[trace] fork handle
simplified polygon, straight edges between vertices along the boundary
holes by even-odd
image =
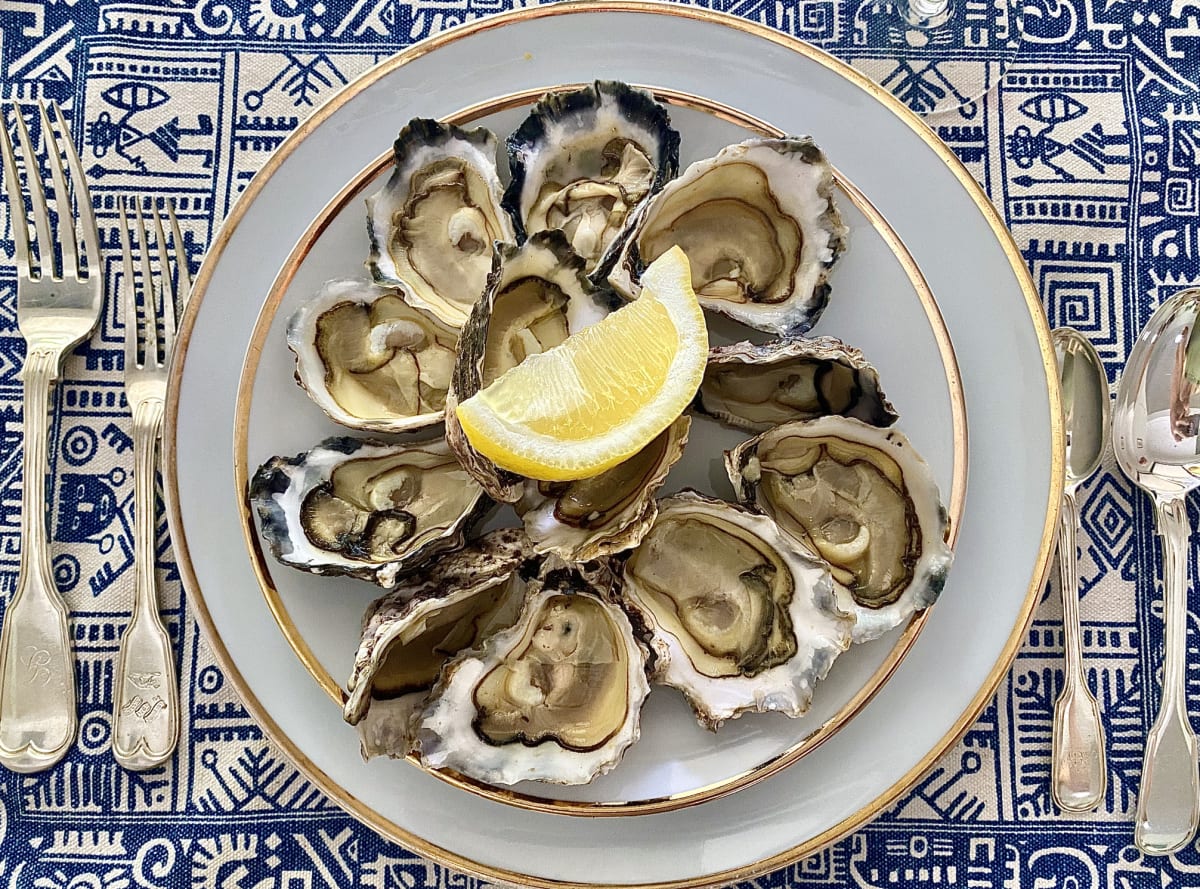
[[[135,404],[133,422],[135,495],[134,547],[135,601],[130,623],[122,637],[114,697],[113,754],[118,763],[130,770],[145,770],[159,765],[171,756],[177,744],[179,732],[179,699],[170,640],[160,618],[156,580],[155,521],[155,449],[162,420],[163,402],[151,400]]]
[[[27,355],[22,374],[24,383],[22,537],[20,583],[5,612],[0,641],[0,764],[23,774],[45,770],[59,761],[71,746],[77,733],[74,660],[70,642],[67,610],[54,582],[48,550],[46,526],[46,492],[48,421],[51,391],[58,372],[58,351],[32,351]]]
[[[1143,761],[1142,778],[1135,817],[1134,839],[1138,848],[1150,855],[1164,855],[1179,850],[1190,842],[1200,824],[1200,775],[1197,768],[1197,741],[1188,717],[1186,680],[1188,575],[1187,565],[1191,534],[1184,497],[1156,501],[1156,522],[1163,549],[1164,638],[1165,656],[1162,678],[1162,695],[1159,713],[1147,736]]]

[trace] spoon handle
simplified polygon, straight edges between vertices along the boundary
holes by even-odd
[[[1076,531],[1078,520],[1078,507],[1073,490],[1064,491],[1058,534],[1058,553],[1063,614],[1065,669],[1064,686],[1055,705],[1052,738],[1052,795],[1059,808],[1068,812],[1084,812],[1093,810],[1099,805],[1105,793],[1107,777],[1104,735],[1098,705],[1087,686],[1083,671],[1078,593],[1078,574],[1076,558]]]
[[[1196,739],[1188,719],[1185,694],[1187,563],[1190,531],[1183,497],[1156,500],[1157,533],[1162,537],[1164,566],[1165,630],[1165,659],[1160,712],[1147,738],[1135,824],[1135,844],[1147,854],[1162,855],[1181,849],[1194,835],[1200,815],[1200,774],[1197,767]]]

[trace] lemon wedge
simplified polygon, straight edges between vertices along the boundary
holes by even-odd
[[[532,355],[455,408],[458,419],[471,446],[501,468],[538,480],[565,481],[595,476],[635,454],[674,421],[691,402],[701,382],[707,358],[708,336],[702,310],[692,289],[688,259],[677,246],[656,259],[644,272],[640,298],[541,354]]]

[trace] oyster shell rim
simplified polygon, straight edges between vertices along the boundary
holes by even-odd
[[[482,521],[495,505],[482,488],[471,504],[442,534],[428,541],[400,559],[374,563],[346,559],[339,553],[325,553],[325,561],[306,563],[288,558],[297,550],[291,539],[292,523],[286,508],[275,497],[291,492],[295,482],[304,480],[296,476],[309,456],[320,450],[348,458],[362,450],[390,451],[444,444],[444,437],[402,442],[338,435],[325,438],[312,447],[291,457],[276,455],[261,463],[248,482],[246,492],[247,499],[259,519],[260,535],[277,561],[285,566],[319,576],[348,576],[372,582],[385,589],[393,588],[401,576],[439,553],[460,547],[473,526]],[[304,545],[309,548],[316,548],[300,530]],[[454,455],[447,446],[447,456]],[[342,464],[349,460],[334,460]]]
[[[907,495],[915,481],[924,499],[913,498],[924,543],[911,580],[895,601],[879,608],[860,605],[835,578],[834,583],[842,608],[854,611],[853,640],[855,644],[875,640],[935,605],[948,579],[955,555],[954,547],[947,540],[951,532],[949,512],[928,464],[900,429],[875,427],[850,417],[833,415],[809,420],[790,421],[744,441],[724,454],[726,471],[740,502],[750,504],[773,518],[772,508],[759,501],[757,483],[747,478],[742,466],[750,459],[757,459],[758,444],[767,436],[802,428],[814,429],[812,437],[837,437],[843,433],[835,427],[844,426],[856,431],[858,438],[847,436],[856,444],[884,452],[900,466]],[[835,426],[832,432],[816,427]],[[797,539],[797,544],[808,549],[807,544]],[[792,537],[781,525],[780,532]],[[925,586],[914,590],[919,581]],[[934,504],[933,515],[928,506]]]
[[[772,365],[774,361],[795,358],[809,358],[830,360],[851,368],[856,373],[866,374],[878,399],[885,423],[870,423],[882,428],[891,426],[901,418],[880,384],[880,375],[861,350],[830,334],[812,337],[804,336],[774,340],[760,344],[745,340],[710,348],[706,376],[713,363],[739,363],[747,365]],[[705,415],[716,419],[726,426],[759,434],[781,424],[754,423],[730,412],[709,408],[704,402],[705,381],[702,381],[692,407]],[[849,414],[825,414],[820,416],[853,416]]]
[[[651,680],[680,690],[700,725],[715,732],[723,723],[749,713],[779,712],[794,719],[808,712],[816,685],[827,676],[838,656],[850,647],[853,618],[841,610],[826,563],[794,543],[770,517],[748,508],[686,488],[659,501],[659,519],[687,510],[731,512],[759,528],[754,533],[783,557],[796,575],[793,562],[804,563],[799,570],[818,571],[812,594],[811,609],[828,619],[835,637],[808,649],[804,675],[797,677],[791,663],[805,651],[800,645],[791,659],[752,676],[710,677],[697,671],[675,634],[663,627],[651,607],[642,600],[638,583],[630,577],[630,561],[626,558],[622,573],[622,598],[627,608],[637,612],[649,635],[647,642],[657,656]],[[695,683],[727,690],[731,700],[719,702],[705,700],[694,687]],[[787,610],[792,615],[803,603],[794,600]],[[798,634],[798,620],[792,631]]]
[[[848,248],[849,229],[843,221],[834,198],[837,186],[833,168],[822,150],[809,134],[755,137],[725,146],[714,155],[694,162],[638,207],[627,224],[627,237],[615,240],[597,267],[610,269],[607,280],[616,291],[623,294],[637,293],[636,285],[648,264],[640,255],[638,242],[658,202],[686,187],[710,169],[741,158],[752,151],[769,150],[780,156],[797,155],[805,166],[818,167],[815,194],[825,200],[825,209],[816,217],[829,238],[824,249],[832,255],[828,259],[818,258],[814,263],[816,270],[810,287],[796,288],[795,279],[800,276],[803,262],[798,262],[793,275],[792,296],[777,304],[749,303],[751,311],[739,312],[736,308],[745,304],[699,297],[702,306],[745,326],[781,337],[804,335],[816,325],[828,304],[831,292],[828,277]],[[768,311],[780,320],[749,320],[747,316],[759,311]],[[807,236],[801,246],[802,253],[809,249]]]
[[[517,240],[511,216],[502,205],[503,190],[497,161],[500,141],[492,131],[482,126],[469,128],[428,118],[414,117],[403,126],[393,144],[391,172],[383,186],[364,197],[369,248],[365,265],[372,278],[378,283],[386,285],[405,283],[398,273],[390,274],[380,267],[381,258],[385,256],[387,265],[394,270],[396,265],[387,247],[388,237],[377,234],[376,207],[381,195],[385,195],[420,151],[443,147],[450,142],[459,141],[479,156],[475,160],[490,162],[490,168],[482,168],[483,179],[493,200],[493,208],[503,236],[511,240]],[[433,314],[449,327],[460,328],[471,313],[454,311],[448,316],[429,298],[409,284],[413,301],[409,303]]]
[[[373,697],[373,677],[383,666],[397,637],[415,621],[426,619],[440,607],[450,607],[490,589],[497,581],[507,583],[538,558],[520,528],[501,528],[483,535],[463,548],[447,553],[442,561],[415,570],[407,579],[407,585],[397,587],[372,601],[363,615],[360,641],[346,688],[342,714],[344,722],[360,728],[361,747],[364,759],[379,755],[408,759],[414,750],[416,724],[437,679],[426,689],[396,697],[397,702],[420,695],[420,701],[408,701],[403,729],[407,742],[405,751],[368,750],[361,728],[373,708],[386,703]]]
[[[523,156],[537,141],[546,138],[547,120],[556,123],[563,117],[603,106],[607,97],[640,126],[645,123],[647,130],[656,129],[665,138],[655,159],[656,170],[645,197],[631,209],[626,222],[601,254],[589,275],[597,285],[602,285],[617,255],[614,248],[623,243],[631,233],[639,210],[670,181],[679,175],[680,132],[672,126],[666,105],[656,99],[650,91],[619,80],[596,79],[589,84],[544,92],[530,107],[529,113],[504,141],[509,161],[510,181],[504,192],[501,204],[509,214],[519,240],[531,237],[526,230],[523,210],[525,185],[529,165]]]
[[[324,281],[319,292],[299,306],[287,320],[286,341],[295,358],[295,381],[330,419],[342,426],[359,431],[390,434],[418,432],[435,427],[444,421],[444,409],[415,415],[405,418],[372,420],[353,415],[335,399],[324,381],[325,363],[311,342],[316,330],[316,324],[324,313],[343,303],[369,305],[383,296],[396,295],[423,318],[450,331],[455,330],[433,313],[413,303],[411,289],[403,281],[383,283],[367,279],[341,277]],[[379,291],[372,299],[364,291],[372,288]]]
[[[556,558],[550,557],[527,587],[525,603],[517,620],[511,627],[493,634],[477,649],[461,652],[445,665],[422,713],[417,730],[418,755],[420,767],[437,772],[449,770],[473,782],[494,788],[511,786],[526,780],[552,785],[583,785],[615,768],[631,746],[640,738],[642,708],[652,688],[647,674],[651,656],[637,637],[634,621],[609,590],[589,582],[588,565],[568,565],[566,578],[554,578]],[[548,738],[531,745],[521,740],[497,746],[478,738],[472,721],[465,726],[455,720],[456,710],[475,709],[463,695],[471,696],[475,683],[486,675],[488,658],[496,658],[519,643],[547,601],[560,596],[580,596],[597,602],[604,608],[631,658],[625,676],[628,695],[626,716],[612,737],[591,750],[567,750]],[[464,771],[454,757],[469,755],[458,746],[466,735],[465,741],[484,754],[488,776]],[[537,773],[539,752],[549,750],[551,758],[566,758],[561,772],[553,774]],[[565,590],[563,582],[573,573],[597,588]],[[437,730],[430,724],[440,721],[447,724]],[[610,575],[614,583],[619,582],[614,571]]]

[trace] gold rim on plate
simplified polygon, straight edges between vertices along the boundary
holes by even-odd
[[[623,889],[695,889],[748,879],[795,862],[844,837],[886,809],[918,781],[966,731],[994,693],[1019,649],[1050,569],[1064,473],[1064,434],[1055,358],[1047,322],[1039,297],[1016,245],[990,200],[954,153],[918,118],[892,95],[843,62],[793,37],[727,13],[648,0],[582,0],[517,10],[461,26],[428,39],[389,59],[344,88],[311,116],[280,146],[250,183],[216,235],[198,275],[177,341],[177,359],[171,367],[163,441],[166,503],[172,530],[176,560],[192,607],[221,668],[264,731],[318,787],[366,825],[406,847],[450,867],[487,879],[551,889],[575,886],[597,889],[597,884],[538,878],[479,863],[431,843],[378,815],[326,775],[282,731],[249,688],[217,632],[198,584],[179,507],[177,453],[178,399],[188,344],[214,267],[252,203],[266,183],[302,141],[359,91],[408,63],[461,38],[516,22],[570,14],[621,13],[675,16],[730,28],[783,47],[840,76],[889,110],[936,154],[970,197],[996,237],[1020,286],[1038,343],[1047,387],[1051,441],[1051,463],[1045,516],[1038,553],[1017,621],[988,676],[954,724],[917,764],[876,799],[828,829],[791,848],[750,864],[692,878],[639,884],[622,884]]]
[[[346,184],[309,225],[278,272],[257,319],[245,357],[238,386],[234,426],[234,486],[239,495],[243,537],[261,591],[280,630],[306,670],[340,710],[347,693],[316,656],[293,619],[276,584],[253,519],[253,511],[248,494],[249,469],[248,446],[250,415],[261,357],[280,306],[301,265],[333,220],[365,191],[393,163],[390,150],[377,157]],[[709,784],[665,796],[600,802],[540,797],[480,782],[451,770],[425,770],[452,785],[491,800],[534,811],[592,817],[625,816],[671,811],[719,798],[767,778],[819,747],[855,716],[874,697],[899,666],[924,627],[926,611],[913,616],[882,664],[839,711],[815,728],[799,722],[795,728],[806,733],[785,750],[751,768]],[[931,290],[901,239],[861,191],[835,170],[838,187],[890,248],[909,279],[927,317],[941,357],[951,404],[953,467],[949,503],[951,547],[957,538],[965,498],[968,466],[966,408],[953,345]],[[782,138],[784,131],[737,109],[679,90],[640,85],[671,105],[690,108],[721,119],[757,135]],[[464,126],[497,112],[533,104],[549,87],[538,87],[481,102],[446,117],[444,122]],[[581,84],[556,84],[554,89],[569,89]],[[422,769],[417,756],[406,757],[411,764]]]

